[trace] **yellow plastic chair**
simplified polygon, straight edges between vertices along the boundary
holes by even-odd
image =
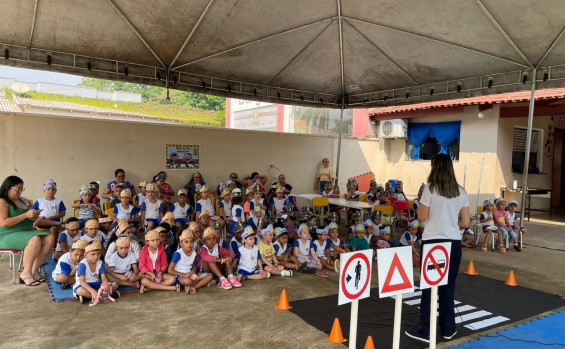
[[[385,204],[383,205],[374,205],[373,210],[379,210],[382,214],[384,216],[388,217],[389,221],[389,223],[385,225],[392,227],[391,228],[392,232],[396,240],[396,235],[395,222],[394,209],[393,205]]]
[[[361,194],[359,197],[359,201],[362,202],[368,202],[368,194]]]
[[[77,219],[78,218],[79,212],[79,211],[76,207],[74,210],[73,208],[74,214],[74,215]],[[73,200],[72,202],[72,206],[73,205],[77,204],[80,200]]]
[[[108,208],[110,209],[105,210],[105,215],[109,217],[110,217],[114,218],[112,217],[113,215],[113,208]]]
[[[313,211],[314,215],[315,215],[321,219],[325,219],[328,217],[329,211],[329,202],[327,197],[314,197],[312,200],[313,207]],[[320,208],[320,213],[316,213],[316,208]]]
[[[34,200],[28,199],[27,198],[28,206],[31,207],[32,206],[34,202],[32,201]]]
[[[209,192],[208,196],[211,201],[212,205],[212,206],[216,207],[214,194],[210,193]],[[195,194],[194,197],[194,202],[196,206],[196,203],[199,199],[199,194]],[[216,212],[217,216],[219,213],[220,212]]]
[[[106,212],[109,208],[110,210],[111,201],[108,201],[104,202],[104,203],[102,207],[102,211]]]

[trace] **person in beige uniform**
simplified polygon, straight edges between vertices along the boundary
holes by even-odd
[[[324,189],[324,185],[328,182],[332,185],[335,180],[335,171],[330,165],[328,157],[322,160],[322,165],[318,169],[316,175],[316,181],[315,188],[318,189],[320,194],[322,194]]]

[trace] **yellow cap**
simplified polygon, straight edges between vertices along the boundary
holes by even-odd
[[[71,229],[76,230],[74,229],[79,229],[80,225],[81,224],[77,221],[71,221],[73,222],[66,223],[66,229]]]
[[[126,219],[120,219],[118,222],[118,229],[116,230],[116,234],[118,234],[118,235],[123,232],[130,227]]]
[[[100,241],[95,239],[89,244],[85,247],[85,253],[86,253],[97,250],[101,250],[102,248]]]
[[[188,238],[194,239],[194,235],[190,229],[185,229],[181,234],[179,238],[179,241],[182,241]]]
[[[210,214],[209,210],[202,210],[200,214],[200,216],[206,215],[210,216]]]
[[[131,197],[131,190],[129,189],[123,189],[120,194],[120,197]]]
[[[79,239],[73,243],[72,247],[73,251],[75,249],[80,249],[84,250],[88,243],[89,242],[83,239]]]
[[[117,239],[115,244],[117,248],[118,247],[129,247],[130,245],[130,239],[127,237],[121,237]]]
[[[92,229],[97,229],[99,228],[99,224],[97,220],[95,219],[88,219],[85,224],[85,228]]]
[[[191,231],[200,227],[198,225],[196,222],[192,221],[189,224],[189,228]]]
[[[146,233],[145,238],[146,241],[159,240],[159,231],[157,230],[151,230]]]
[[[163,221],[171,219],[174,219],[174,215],[173,212],[168,211],[163,217],[162,219]]]
[[[205,239],[209,236],[215,236],[215,230],[213,228],[209,227],[205,229],[203,234],[203,238]]]

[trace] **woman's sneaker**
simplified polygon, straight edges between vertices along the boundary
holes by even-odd
[[[221,288],[228,290],[232,288],[233,287],[231,283],[226,278],[222,278],[224,279],[221,279],[219,284]]]
[[[425,343],[429,343],[429,336],[428,336],[424,334],[418,329],[409,329],[411,330],[406,330],[405,333],[407,336],[411,338]]]
[[[227,279],[230,284],[234,287],[240,287],[243,285],[233,276],[232,276]]]
[[[282,270],[281,272],[281,276],[284,277],[291,277],[293,274],[291,270]]]

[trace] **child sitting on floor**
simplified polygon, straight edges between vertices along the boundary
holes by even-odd
[[[355,234],[349,241],[349,246],[348,246],[351,251],[358,251],[370,249],[369,245],[365,237],[365,229],[363,225],[364,224],[357,224],[355,228]],[[373,258],[376,254],[375,250],[374,249],[373,252]]]
[[[243,246],[242,234],[244,230],[244,228],[242,224],[238,222],[233,226],[232,230],[232,234],[233,236],[230,242],[230,250],[235,253],[238,251],[239,247]]]
[[[54,238],[54,241],[57,241],[59,232],[61,218],[65,217],[66,208],[62,200],[55,198],[55,195],[57,191],[57,185],[51,178],[45,181],[44,188],[45,197],[39,199],[34,202],[31,208],[32,209],[39,211],[39,216],[35,222],[35,225],[40,229],[49,231]]]
[[[75,278],[76,268],[81,261],[84,257],[84,249],[88,243],[84,240],[79,239],[72,244],[70,251],[65,253],[58,259],[57,264],[55,268],[52,273],[52,277],[55,282],[59,283],[61,289],[66,289],[75,282]]]
[[[243,201],[243,197],[241,195],[241,190],[237,188],[234,188],[231,194],[232,194],[231,205],[232,203],[231,209],[232,213],[231,214],[231,220],[229,229],[232,236],[234,235],[234,228],[237,224],[242,225],[245,220],[245,216],[244,209],[242,205]],[[234,250],[235,253],[238,250]]]
[[[183,285],[185,289],[185,294],[192,294],[196,293],[196,290],[207,285],[212,280],[213,276],[207,273],[197,273],[197,257],[196,253],[193,249],[194,241],[194,236],[190,229],[185,229],[179,237],[179,244],[181,248],[176,251],[172,256],[168,269],[168,273],[176,277],[177,284]]]
[[[157,187],[152,183],[148,183],[146,186],[147,197],[141,205],[141,215],[140,220],[143,225],[146,225],[147,230],[151,230],[155,227],[160,223],[163,216],[163,212],[162,201],[157,198]]]
[[[130,246],[131,240],[127,237],[120,237],[115,242],[116,250],[110,257],[108,261],[108,274],[110,279],[117,282],[121,286],[127,286],[139,289],[140,285],[139,280],[141,279],[142,275],[139,270],[138,265],[138,261],[134,253],[131,251]]]
[[[416,245],[416,242],[420,240],[422,237],[417,235],[419,225],[419,221],[414,220],[408,223],[408,229],[400,238],[399,242],[401,246],[412,246],[412,257],[415,267],[419,266],[420,254],[419,250]],[[415,262],[418,261],[418,263]]]
[[[247,279],[262,279],[269,278],[271,275],[262,268],[261,257],[258,247],[255,244],[256,233],[252,227],[248,226],[242,233],[242,237],[244,244],[237,250],[236,257],[238,261],[237,280],[241,282],[245,281]]]
[[[518,201],[516,200],[511,200],[508,205],[508,220],[513,231],[519,236],[519,233],[522,232],[522,238],[518,243],[518,248],[521,252],[522,248],[522,242],[523,236],[527,234],[527,230],[523,227],[519,226],[518,217],[517,213],[516,215],[516,210],[518,206]]]
[[[112,290],[116,290],[118,286],[117,283],[109,281],[106,274],[105,263],[100,259],[102,252],[102,246],[98,240],[94,240],[85,246],[85,257],[78,265],[76,269],[75,282],[73,289],[73,296],[78,299],[80,303],[85,303],[86,299],[90,299],[90,306],[96,305],[98,298],[98,291],[101,287],[108,288]],[[115,291],[110,294],[113,299],[119,298],[119,293]]]
[[[159,290],[180,292],[180,285],[176,284],[176,278],[166,272],[167,268],[167,261],[164,247],[159,242],[159,232],[156,230],[149,230],[145,236],[145,245],[141,250],[139,256],[139,268],[143,276],[141,279],[140,293],[143,294],[147,290]]]
[[[309,227],[305,224],[301,224],[298,229],[298,239],[294,243],[294,254],[299,262],[300,264],[298,271],[306,273],[312,273],[317,269],[316,275],[323,277],[327,277],[327,272],[323,270],[323,267],[316,254],[315,247],[310,238]]]
[[[107,248],[105,259],[106,264],[109,264],[109,258],[113,255],[116,250],[116,240],[121,237],[127,237],[130,239],[129,252],[133,254],[138,262],[139,260],[139,255],[141,248],[140,243],[133,238],[135,233],[135,229],[128,224],[126,220],[120,220],[113,235],[110,238],[111,242],[109,244]]]
[[[330,253],[328,241],[328,231],[325,227],[323,228],[317,228],[316,232],[318,239],[313,242],[315,251],[317,256],[321,263],[323,267],[329,270],[335,271],[334,262],[330,257]]]
[[[272,242],[274,229],[271,224],[265,228],[261,230],[261,235],[260,240],[257,247],[258,247],[263,265],[263,269],[269,273],[273,275],[279,275],[283,277],[288,277],[293,275],[291,270],[285,270],[284,266],[280,263],[276,256],[274,246]]]
[[[352,238],[355,234],[357,225],[362,224],[362,216],[360,211],[359,210],[355,210],[351,216],[352,224],[348,229],[348,240]]]
[[[287,231],[284,227],[275,228],[275,234],[276,240],[273,245],[277,259],[285,268],[285,269],[297,271],[300,264],[294,255],[292,255],[288,242],[289,238]]]
[[[327,227],[329,238],[328,237],[329,245],[330,257],[334,262],[334,270],[339,271],[340,259],[340,254],[343,253],[350,252],[349,248],[345,248],[338,236],[338,228],[337,223],[331,222]]]
[[[381,234],[378,237],[376,244],[377,249],[384,248],[389,248],[391,247],[390,238],[390,226],[386,226],[381,230]]]
[[[199,260],[199,265],[205,272],[212,273],[219,279],[219,286],[224,289],[228,290],[234,287],[242,287],[241,283],[233,276],[233,266],[232,262],[234,258],[234,253],[217,245],[214,229],[210,227],[205,229],[203,236],[203,245],[200,249],[198,254]],[[227,279],[224,275],[224,272],[227,273]]]
[[[69,252],[71,246],[73,246],[74,242],[80,239],[81,235],[79,232],[79,223],[78,219],[74,217],[71,217],[66,220],[65,224],[66,230],[59,234],[55,251],[52,257],[56,260],[60,258],[64,254]]]
[[[188,204],[188,191],[185,189],[180,189],[178,192],[178,201],[169,207],[169,212],[172,212],[174,216],[174,224],[177,232],[182,231],[188,224],[193,213],[192,207]]]
[[[367,241],[369,245],[369,246],[373,248],[373,238],[375,237],[373,229],[373,222],[370,220],[372,219],[368,219],[364,221],[363,224],[365,228],[365,238]]]
[[[89,242],[96,239],[100,242],[102,246],[104,245],[105,241],[104,234],[100,231],[99,230],[99,225],[98,220],[93,218],[86,221],[84,231],[81,237],[81,239],[83,239]]]

